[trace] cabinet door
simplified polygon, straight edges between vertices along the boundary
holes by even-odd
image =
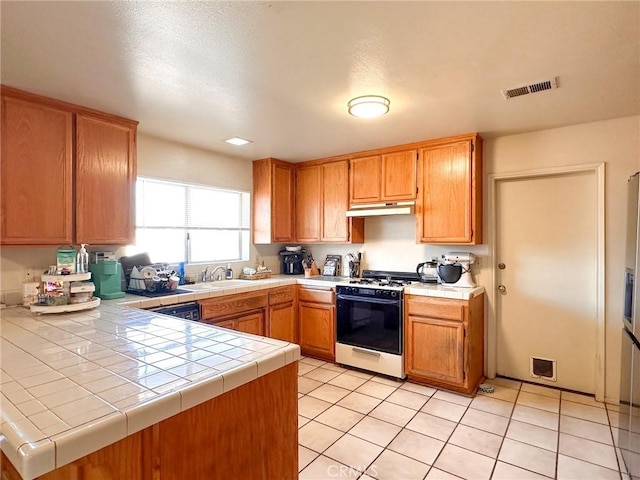
[[[272,171],[272,195],[273,201],[271,213],[273,230],[272,237],[272,242],[290,242],[294,240],[294,167],[280,162],[273,162]]]
[[[135,236],[134,232],[136,163],[136,126],[129,124],[121,124],[102,118],[78,113],[76,120],[77,155],[76,170],[76,243],[103,244],[117,244],[124,245],[133,243]]]
[[[314,304],[301,302],[299,304],[299,342],[303,354],[307,354],[320,357],[329,360],[335,360],[335,309],[333,305]]]
[[[235,321],[235,328],[237,331],[263,336],[265,331],[264,326],[264,311],[259,311],[261,312],[257,312],[239,317]]]
[[[2,230],[2,244],[51,245],[72,243],[72,224],[72,146],[73,118],[71,113],[33,102],[2,96],[1,194]]]
[[[268,337],[277,339],[297,344],[295,307],[293,302],[285,303],[269,307],[269,322]]]
[[[234,320],[229,320],[217,321],[213,319],[209,319],[201,321],[205,323],[213,325],[219,327],[235,330],[235,324]]]
[[[321,165],[322,193],[322,241],[336,241],[345,242],[349,241],[349,220],[346,216],[346,212],[348,208],[348,176],[349,169],[347,160],[327,163]]]
[[[408,376],[415,375],[427,380],[431,379],[439,382],[443,382],[455,385],[463,385],[465,379],[464,372],[464,322],[409,316],[406,335],[406,368]]]
[[[375,155],[370,157],[354,158],[350,160],[350,192],[349,199],[351,204],[368,203],[380,201],[381,181],[381,159],[380,155]]]
[[[253,243],[259,244],[269,244],[273,242],[290,242],[294,240],[294,181],[295,174],[294,165],[271,158],[253,161],[252,229]]]
[[[481,173],[480,162],[472,162],[472,143],[469,139],[422,149],[419,160],[419,190],[416,208],[417,228],[417,241],[422,243],[465,244],[481,243]]]
[[[416,196],[417,180],[417,149],[397,152],[382,155],[381,166],[381,201],[398,201],[415,200]]]
[[[296,171],[296,233],[297,241],[302,242],[313,242],[320,241],[321,235],[321,205],[322,191],[320,167],[318,165],[298,167]]]

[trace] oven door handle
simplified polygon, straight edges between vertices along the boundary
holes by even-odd
[[[400,299],[394,300],[374,298],[355,296],[352,295],[338,294],[336,298],[339,300],[345,300],[356,301],[360,302],[373,303],[387,305],[398,305],[402,304]]]
[[[379,357],[382,355],[378,352],[374,352],[355,347],[352,347],[352,351],[356,352],[373,356],[378,357]]]

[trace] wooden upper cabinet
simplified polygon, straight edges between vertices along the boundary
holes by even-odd
[[[136,122],[2,85],[2,243],[9,245],[54,245],[80,243],[108,245],[125,245],[133,242],[136,169]]]
[[[294,165],[272,158],[253,161],[253,243],[261,244],[293,242],[295,238],[294,229],[294,206],[295,174]]]
[[[135,207],[136,155],[136,125],[129,123],[119,123],[112,120],[85,114],[78,114],[76,120],[77,155],[76,168],[76,243],[103,244],[129,244],[135,241]]]
[[[363,204],[381,202],[410,201],[416,199],[416,169],[417,149],[409,149],[400,151],[350,159],[350,192],[349,196],[350,204]]]
[[[369,203],[380,201],[381,179],[381,155],[374,155],[360,158],[354,158],[350,160],[350,189],[349,198],[350,204]]]
[[[417,178],[416,170],[417,150],[413,149],[392,153],[381,155],[381,200],[386,202],[393,201],[406,201],[415,200],[416,196]]]
[[[296,240],[299,242],[317,242],[321,240],[322,190],[321,175],[322,173],[319,165],[308,165],[306,166],[298,166],[296,170]]]
[[[348,160],[321,164],[322,190],[322,233],[321,240],[327,242],[338,241],[349,242],[349,218],[346,217],[346,212],[348,208],[349,172]]]
[[[419,189],[416,206],[416,224],[417,242],[436,244],[478,244],[482,242],[482,140],[477,134],[452,138],[448,141],[434,142],[434,146],[427,146],[420,149],[418,165],[418,181]]]
[[[297,179],[296,192],[296,236],[298,242],[325,242],[362,243],[364,239],[364,224],[361,218],[350,219],[345,215],[348,208],[349,182],[349,165],[348,160],[298,165],[296,175]]]
[[[1,194],[1,244],[44,245],[69,244],[73,239],[72,190],[73,116],[71,112],[22,99],[5,96],[3,91],[2,99]]]

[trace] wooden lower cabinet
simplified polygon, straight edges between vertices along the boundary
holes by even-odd
[[[469,395],[474,395],[478,385],[483,378],[484,364],[484,293],[469,300],[457,300],[411,295],[405,295],[405,370],[409,380],[450,390]]]
[[[293,343],[298,343],[296,300],[296,285],[292,285],[269,290],[269,299],[268,322],[267,336],[273,338]]]
[[[234,320],[234,329],[241,332],[263,336],[265,333],[265,317],[264,310],[250,314],[241,316]]]
[[[245,293],[231,295],[219,298],[213,298],[199,301],[202,322],[247,333],[263,336],[266,330],[266,311],[268,300],[267,294],[263,291]]]
[[[300,285],[298,292],[298,302],[299,343],[303,355],[315,357],[330,361],[335,361],[335,295],[332,288],[310,287]]]
[[[158,423],[42,476],[38,480],[122,480],[181,479],[200,480],[245,479],[298,479],[297,361],[284,367]],[[21,480],[20,475],[2,453],[1,475],[3,480]]]

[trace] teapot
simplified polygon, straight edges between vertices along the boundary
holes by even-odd
[[[433,260],[417,264],[416,272],[420,275],[421,282],[426,283],[438,283],[438,270],[437,272],[438,263],[435,259],[431,259]]]

